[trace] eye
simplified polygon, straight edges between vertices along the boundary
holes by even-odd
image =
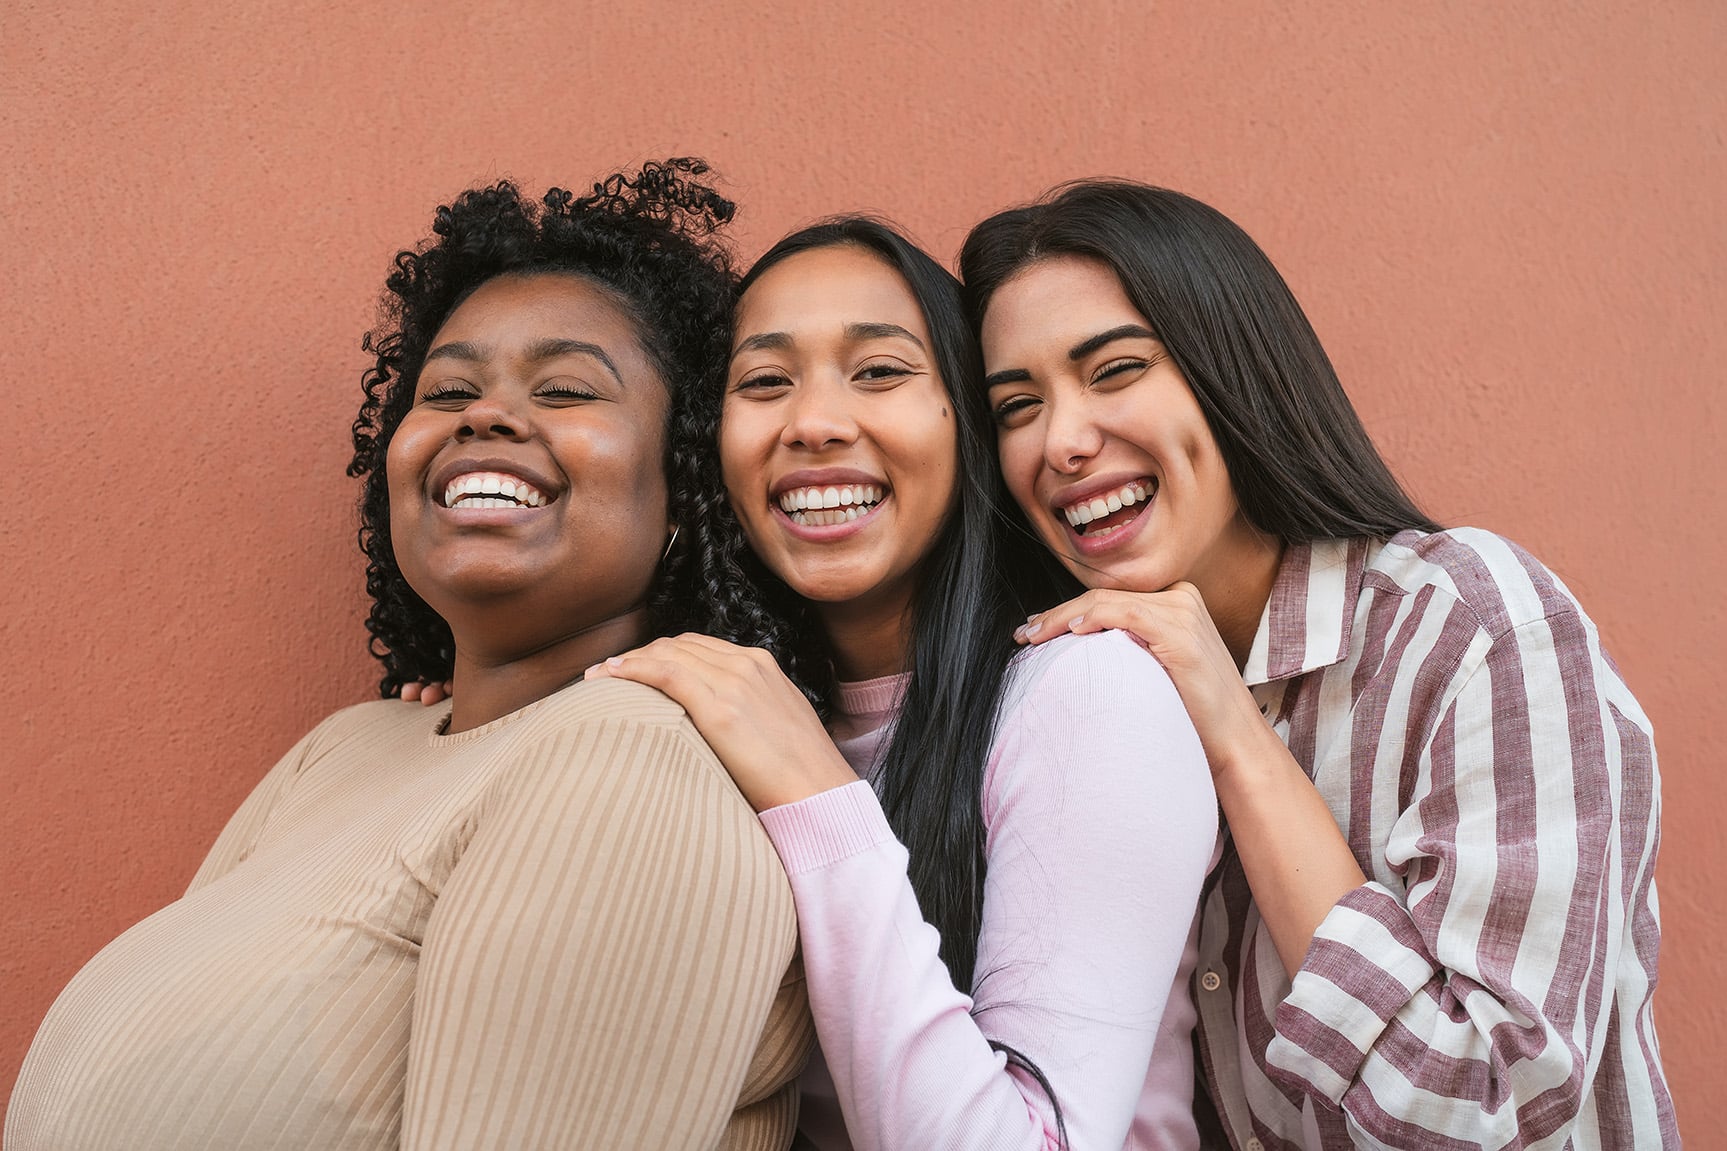
[[[599,399],[598,394],[588,386],[570,381],[559,380],[545,383],[535,392],[539,398],[560,401],[585,401]]]
[[[1021,394],[1008,397],[993,406],[991,415],[999,427],[1006,428],[1017,427],[1027,422],[1041,403],[1039,397]]]
[[[1106,362],[1092,374],[1091,383],[1097,384],[1113,378],[1119,378],[1129,374],[1141,372],[1152,365],[1150,360],[1136,357],[1121,357]]]
[[[477,398],[478,392],[474,386],[463,381],[445,381],[432,386],[420,396],[419,403],[446,406],[455,406]]]
[[[905,377],[915,374],[913,369],[901,362],[888,360],[868,362],[858,368],[853,377],[865,383],[886,384],[897,382]]]
[[[731,386],[734,393],[768,394],[791,386],[791,380],[783,373],[776,370],[768,369],[747,374]]]

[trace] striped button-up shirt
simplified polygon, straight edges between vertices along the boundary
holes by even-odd
[[[1332,541],[1287,549],[1243,675],[1259,704],[1326,801],[1369,882],[1342,898],[1321,924],[1294,983],[1286,975],[1231,844],[1202,897],[1195,985],[1202,1072],[1235,1151],[1290,1148],[1649,1148],[1679,1145],[1651,1016],[1659,933],[1653,873],[1659,836],[1658,776],[1649,722],[1602,648],[1596,627],[1557,578],[1518,547],[1485,531],[1460,529],[1377,541]]]

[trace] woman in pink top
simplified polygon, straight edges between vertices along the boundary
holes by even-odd
[[[1193,911],[1218,842],[1215,797],[1198,740],[1170,680],[1142,648],[1123,635],[1073,637],[1014,656],[1013,629],[1027,610],[1061,598],[1059,575],[1029,537],[1005,535],[987,412],[976,400],[981,364],[954,278],[892,230],[868,219],[841,219],[798,232],[769,251],[743,280],[724,389],[711,397],[720,432],[712,486],[727,495],[742,532],[735,552],[702,559],[742,565],[765,589],[758,611],[733,617],[733,636],[761,647],[690,635],[658,641],[590,671],[649,682],[682,703],[758,812],[791,877],[820,1052],[803,1080],[802,1134],[817,1148],[1194,1148],[1191,971]],[[808,682],[828,683],[811,705],[767,651]]]

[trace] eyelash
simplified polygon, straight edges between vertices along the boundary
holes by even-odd
[[[768,388],[782,386],[789,384],[787,377],[777,372],[765,372],[745,377],[734,385],[733,391],[740,391],[755,388]]]
[[[1012,417],[1016,413],[1033,404],[1038,402],[1035,398],[1027,396],[1017,396],[1004,401],[993,409],[992,416],[996,422],[1001,423]]]
[[[876,382],[911,375],[913,371],[903,365],[892,363],[875,363],[863,365],[857,372],[867,381]]]
[[[584,399],[589,400],[598,398],[596,393],[588,389],[572,385],[549,385],[536,394],[543,396]]]
[[[1150,366],[1150,361],[1137,358],[1126,357],[1108,362],[1093,375],[1091,382],[1097,383],[1130,370],[1143,370]]]
[[[478,397],[474,391],[467,387],[446,384],[438,386],[427,392],[420,398],[420,402],[425,403],[460,400],[470,400]],[[598,399],[597,394],[588,389],[570,385],[551,385],[539,390],[536,394],[542,397],[571,398],[587,400]]]

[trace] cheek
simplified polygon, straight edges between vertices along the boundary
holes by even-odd
[[[1041,456],[1034,438],[1027,429],[1002,431],[997,438],[997,453],[1005,483],[1011,496],[1029,516],[1032,512],[1034,500],[1034,482],[1039,467]]]
[[[386,450],[385,459],[385,470],[392,502],[417,490],[428,461],[434,455],[441,438],[435,435],[410,413],[397,427]]]
[[[758,511],[758,501],[749,494],[765,488],[765,456],[759,446],[765,433],[764,421],[736,412],[728,405],[723,409],[717,436],[717,452],[720,464],[721,479],[734,512],[747,529],[750,517]]]

